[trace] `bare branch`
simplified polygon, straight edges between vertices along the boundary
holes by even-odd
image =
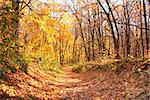
[[[24,2],[23,0],[23,3],[25,3],[25,6],[22,7],[19,12],[23,10],[24,8],[28,6],[31,11],[32,9],[29,5],[31,1],[32,0],[29,0],[28,3]]]

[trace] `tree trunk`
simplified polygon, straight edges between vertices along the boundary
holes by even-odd
[[[119,31],[116,20],[114,16],[113,12],[111,8],[108,0],[106,0],[106,2],[108,6],[110,12],[112,16],[112,18],[114,22],[115,27],[117,32],[117,36],[116,40],[117,44],[116,46],[117,58],[119,58],[119,43],[120,45],[119,40]]]
[[[146,9],[146,5],[145,0],[143,0],[143,4],[144,16],[145,28],[146,41],[147,54],[148,56],[149,43],[149,42],[148,39],[149,41],[148,36],[148,31],[147,20]]]
[[[76,42],[78,37],[79,36],[75,34],[75,36],[73,46],[73,52],[72,56],[73,54],[72,62],[75,63],[76,63]]]
[[[144,57],[144,43],[143,36],[143,32],[142,19],[142,12],[141,8],[142,10],[141,0],[139,0],[140,4],[140,35],[142,48],[142,57]]]
[[[13,16],[13,25],[14,31],[12,35],[12,40],[17,40],[18,38],[18,34],[19,20],[19,0],[12,0],[12,6],[14,11]]]
[[[116,39],[114,30],[113,25],[111,21],[110,14],[108,13],[107,12],[105,8],[103,6],[99,0],[97,0],[98,2],[98,3],[104,11],[108,19],[109,20],[107,20],[110,26],[111,32],[113,39],[114,44],[114,48],[116,56],[115,58],[118,58],[119,56],[119,52],[118,47],[119,47]]]

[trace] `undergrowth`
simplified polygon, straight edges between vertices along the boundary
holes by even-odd
[[[73,72],[81,73],[86,71],[91,70],[95,68],[98,70],[99,69],[107,70],[111,70],[118,74],[120,73],[125,69],[130,70],[134,69],[135,70],[139,70],[139,69],[138,67],[142,65],[144,63],[148,63],[150,62],[149,59],[136,59],[138,60],[130,59],[114,60],[113,59],[111,60],[96,62],[92,61],[91,62],[87,62],[76,64],[70,64],[72,68]]]

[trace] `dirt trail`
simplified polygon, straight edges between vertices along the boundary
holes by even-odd
[[[91,70],[81,74],[77,73],[71,71],[73,70],[69,67],[64,67],[63,69],[63,73],[60,74],[56,76],[57,82],[54,82],[54,86],[58,87],[58,92],[56,96],[54,93],[54,99],[58,99],[75,100],[113,100],[111,99],[118,100],[123,100],[126,98],[130,98],[135,99],[140,93],[144,91],[144,90],[141,85],[137,83],[137,85],[134,81],[131,84],[127,77],[129,75],[126,73],[126,69],[123,73],[117,74],[114,72],[110,70],[100,70],[94,69],[96,70]]]
[[[116,98],[121,99],[126,94],[122,94],[125,92],[121,92],[124,90],[124,81],[118,77],[116,76],[118,75],[111,75],[113,74],[107,71],[107,73],[104,71],[99,72],[95,71],[89,71],[81,74],[73,72],[72,73],[72,69],[69,67],[64,67],[63,69],[63,73],[57,75],[56,80],[57,81],[53,82],[54,86],[58,87],[58,91],[57,95],[52,95],[53,97],[67,99],[71,100],[72,99],[79,100],[77,99],[86,100],[94,100],[107,99]],[[56,88],[55,89],[56,91]]]
[[[122,100],[129,99],[137,100],[137,97],[142,94],[142,95],[144,99],[142,100],[148,100],[145,94],[144,85],[142,82],[141,77],[137,78],[136,80],[129,77],[130,72],[125,69],[118,74],[111,70],[106,69],[94,68],[88,71],[82,73],[78,73],[72,72],[72,68],[70,67],[63,67],[63,71],[60,73],[55,74],[57,73],[52,74],[52,73],[48,74],[41,71],[35,70],[29,74],[28,75],[23,73],[18,72],[14,74],[9,74],[9,78],[8,82],[10,86],[13,86],[16,91],[15,95],[16,96],[12,98],[22,98],[22,100]],[[148,86],[145,88],[149,88]],[[133,76],[135,75],[130,75]],[[5,97],[7,96],[2,96]]]
[[[83,81],[83,77],[82,74],[76,73],[71,71],[73,70],[69,67],[63,67],[63,72],[60,74],[56,75],[56,77],[55,81],[51,82],[55,85],[54,86],[58,87],[57,90],[58,88],[58,92],[57,96],[53,96],[57,98],[58,94],[60,98],[66,99],[66,98],[70,99],[78,97],[80,97],[81,92],[82,92],[88,88],[89,88],[89,82],[87,83],[84,79]]]

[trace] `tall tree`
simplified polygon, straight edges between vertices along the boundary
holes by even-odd
[[[144,16],[145,28],[146,39],[146,43],[147,53],[148,56],[149,45],[148,32],[147,17],[146,11],[147,13],[146,8],[146,1],[145,0],[141,0],[143,1],[143,8]]]
[[[117,59],[119,56],[118,48],[119,46],[118,47],[119,43],[118,45],[117,40],[115,34],[113,25],[111,19],[109,12],[108,13],[102,4],[99,0],[97,0],[98,3],[103,10],[107,17],[107,20],[110,26],[111,32],[113,38],[114,48],[116,56]]]

